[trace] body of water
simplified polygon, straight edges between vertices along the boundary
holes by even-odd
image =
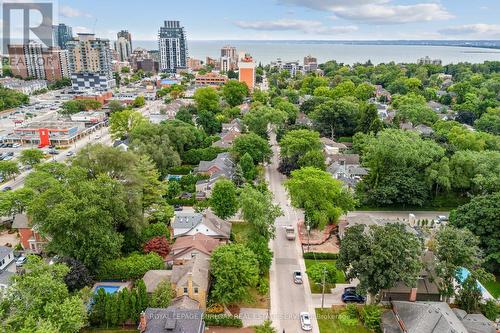
[[[207,57],[218,58],[220,54],[220,48],[226,44],[235,46],[238,51],[243,51],[251,54],[257,62],[267,64],[279,57],[285,61],[299,60],[302,64],[303,57],[309,54],[317,58],[319,63],[334,60],[348,64],[359,62],[363,63],[369,60],[374,64],[392,62],[414,63],[420,58],[428,56],[432,59],[441,59],[444,64],[456,63],[460,62],[481,63],[488,60],[495,60],[500,61],[500,50],[494,49],[467,47],[410,45],[366,45],[300,41],[188,41],[189,56],[195,58],[203,60]],[[141,47],[151,50],[158,48],[156,41],[133,41],[135,47]]]

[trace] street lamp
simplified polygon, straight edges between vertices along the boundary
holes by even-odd
[[[306,222],[306,226],[308,237],[308,252],[310,252],[310,225],[307,214],[306,214],[305,218]]]
[[[323,270],[322,283],[316,283],[317,285],[321,285],[322,287],[322,294],[321,309],[325,308],[324,307],[325,288],[326,282],[326,276],[327,272],[326,268],[323,268]]]

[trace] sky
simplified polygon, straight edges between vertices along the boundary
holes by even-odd
[[[158,31],[164,20],[179,20],[184,27],[190,40],[373,40],[418,39],[500,39],[500,0],[298,0],[162,0],[144,0],[140,1],[122,0],[58,0],[57,5],[59,22],[68,24],[73,27],[74,32],[95,32],[98,37],[116,39],[116,32],[123,29],[130,31],[134,40],[156,40]]]

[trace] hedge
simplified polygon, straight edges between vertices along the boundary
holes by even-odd
[[[234,316],[222,314],[205,314],[204,317],[205,324],[208,326],[234,327],[241,328],[243,325],[242,320],[239,318]]]
[[[172,167],[166,170],[169,174],[178,175],[185,175],[190,174],[193,170],[195,166],[191,165],[180,165],[182,166]]]
[[[97,275],[100,280],[125,280],[142,278],[145,273],[150,270],[165,269],[164,261],[157,253],[152,252],[147,254],[134,253],[128,256],[104,262],[99,269]]]
[[[303,253],[303,258],[306,259],[310,259],[329,260],[334,260],[338,259],[338,254],[336,253],[326,253],[310,252],[307,252]]]

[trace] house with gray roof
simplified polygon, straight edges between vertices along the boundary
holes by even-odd
[[[476,316],[482,316],[481,320],[475,323],[473,321],[478,317],[472,317],[468,320],[466,319],[468,315],[463,316],[464,312],[460,311],[458,316],[456,311],[451,309],[447,303],[443,302],[416,302],[394,301],[392,304],[392,311],[385,312],[382,317],[382,328],[384,333],[495,333],[494,324],[481,315],[473,315]]]
[[[176,238],[180,236],[192,236],[199,233],[218,239],[226,240],[229,239],[231,231],[231,223],[221,219],[214,214],[209,208],[202,213],[179,211],[175,213],[174,221],[171,225],[173,237]]]
[[[0,271],[2,271],[6,269],[14,260],[14,255],[12,247],[0,246]]]
[[[200,161],[199,165],[195,168],[195,172],[205,174],[211,175],[218,174],[227,178],[232,179],[235,164],[228,152],[218,154],[216,158],[210,161]]]
[[[358,154],[335,154],[330,156],[328,160],[329,164],[326,170],[328,172],[336,179],[341,181],[346,188],[350,189],[354,189],[357,183],[364,177],[368,174],[368,169],[364,168],[360,163],[360,158]]]
[[[141,314],[139,327],[138,328],[141,333],[203,333],[205,329],[205,324],[203,320],[203,310],[190,310],[171,307],[165,308],[148,308]]]

